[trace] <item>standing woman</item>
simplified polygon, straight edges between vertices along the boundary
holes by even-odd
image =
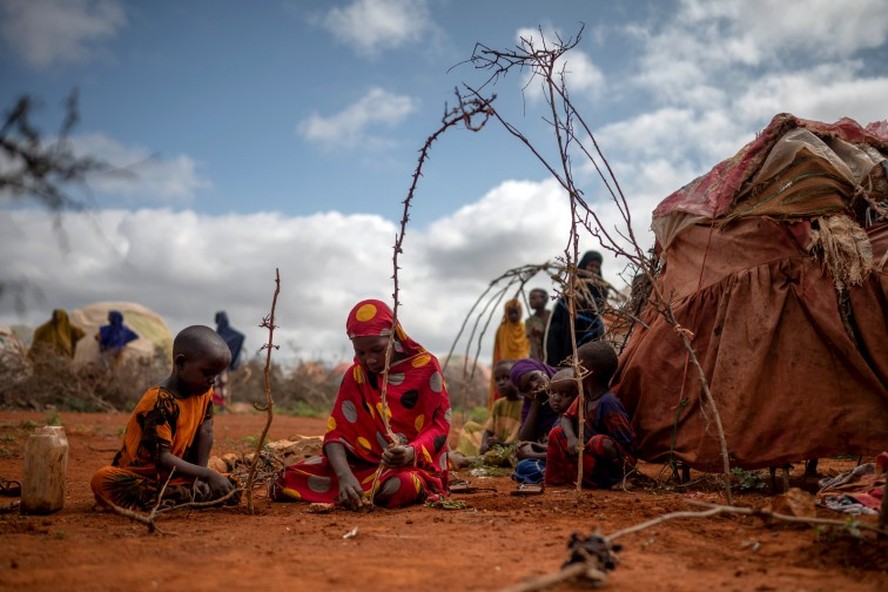
[[[84,337],[85,333],[82,329],[71,324],[67,312],[63,309],[55,309],[50,320],[35,329],[29,354],[33,360],[37,356],[49,354],[69,359],[74,359],[77,342]]]
[[[231,401],[230,382],[230,372],[237,370],[240,363],[240,356],[245,338],[244,334],[231,327],[227,313],[224,311],[220,311],[215,314],[216,331],[226,343],[231,354],[231,363],[216,379],[213,397],[213,402],[217,409],[224,410]]]
[[[505,302],[503,318],[496,332],[491,369],[491,379],[488,402],[488,411],[492,410],[494,402],[500,397],[496,384],[494,373],[496,367],[499,362],[505,360],[515,360],[528,357],[530,353],[530,344],[523,319],[523,311],[521,303],[517,298]]]
[[[139,337],[135,332],[123,323],[123,314],[116,310],[110,310],[107,315],[108,325],[101,326],[96,336],[99,346],[99,350],[102,356],[103,365],[107,368],[115,369],[119,367],[122,362],[124,349],[128,343],[135,340]]]
[[[602,317],[608,294],[608,288],[602,277],[601,269],[603,258],[598,251],[587,251],[581,259],[577,267],[577,276],[575,302],[576,317],[574,322],[577,347],[585,343],[601,339],[604,334],[604,325]],[[562,295],[556,302],[550,320],[546,338],[546,363],[552,366],[562,365],[573,353],[570,328],[570,315],[566,298]]]
[[[428,496],[445,493],[447,489],[447,444],[451,415],[449,400],[438,360],[406,334],[400,324],[394,324],[392,311],[383,301],[365,300],[355,305],[348,316],[346,328],[355,352],[354,362],[346,371],[328,422],[321,455],[308,458],[282,470],[272,484],[269,496],[276,501],[295,501],[337,503],[349,509],[359,509],[371,502],[390,509],[424,501]],[[394,344],[388,376],[386,408],[382,404],[381,393],[387,344],[394,331]],[[382,417],[385,413],[398,442],[389,442]]]

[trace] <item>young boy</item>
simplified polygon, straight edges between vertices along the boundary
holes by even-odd
[[[540,288],[536,288],[531,290],[528,296],[528,303],[533,312],[525,321],[526,332],[530,343],[530,352],[529,357],[539,360],[545,361],[544,339],[550,313],[546,306],[549,299],[546,291]]]
[[[495,365],[494,372],[495,386],[500,397],[495,401],[487,421],[483,426],[473,422],[466,423],[461,431],[458,452],[466,456],[484,455],[493,446],[507,446],[517,441],[518,433],[521,423],[521,411],[523,402],[515,386],[511,383],[510,376],[513,364],[513,360],[502,360]]]
[[[610,488],[623,478],[626,468],[635,465],[635,459],[631,452],[634,435],[625,408],[608,386],[617,366],[617,356],[612,346],[603,340],[582,345],[577,352],[582,372],[584,372],[583,385],[585,396],[583,438],[583,487],[598,488]],[[578,471],[578,452],[579,446],[578,431],[579,399],[565,414],[560,425],[553,428],[548,439],[545,478],[546,485],[567,485],[575,483]]]
[[[568,411],[576,398],[578,394],[574,370],[572,367],[560,369],[550,380],[549,393],[549,404],[553,411],[561,415],[561,423],[558,425],[563,425],[566,419],[563,414]]]
[[[163,497],[175,503],[212,500],[223,496],[233,489],[232,483],[223,475],[208,468],[207,463],[213,442],[213,410],[212,401],[214,380],[230,363],[231,355],[227,344],[211,327],[191,326],[184,329],[176,336],[173,346],[173,367],[170,374],[160,385],[149,388],[143,395],[129,419],[122,446],[110,466],[99,469],[90,482],[98,505],[113,504],[125,508],[147,510],[157,504],[157,496],[170,474],[174,472]]]

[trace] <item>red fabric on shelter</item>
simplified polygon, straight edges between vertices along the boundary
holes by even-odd
[[[848,291],[861,348],[842,323],[833,278],[804,250],[799,239],[805,235],[804,222],[793,227],[755,216],[715,231],[707,225],[691,225],[679,233],[663,254],[665,267],[657,283],[671,301],[678,324],[694,332],[691,342],[700,360],[724,425],[733,466],[754,468],[837,454],[877,454],[888,446],[888,349],[885,345],[888,280],[884,271],[869,276],[864,284]],[[637,326],[621,356],[617,390],[631,417],[640,459],[663,460],[674,450],[675,457],[700,470],[722,470],[721,451],[714,422],[703,400],[701,386],[692,366],[681,385],[687,355],[673,327],[649,308],[642,315],[647,328]],[[879,262],[888,242],[888,231],[882,226],[868,229]]]
[[[712,218],[716,218],[728,212],[732,205],[732,201],[745,182],[753,176],[767,157],[775,142],[791,129],[803,127],[820,136],[835,137],[851,143],[867,142],[883,145],[888,141],[888,127],[874,123],[864,128],[851,119],[844,118],[832,124],[798,118],[788,113],[783,113],[775,116],[768,126],[731,158],[721,162],[705,174],[665,198],[652,213],[655,218],[677,213],[683,213]]]

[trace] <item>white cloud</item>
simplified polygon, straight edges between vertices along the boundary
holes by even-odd
[[[645,47],[636,81],[650,90],[653,97],[662,104],[682,104],[700,109],[720,108],[730,101],[732,96],[746,90],[765,67],[772,72],[792,73],[813,60],[833,60],[846,61],[860,51],[883,45],[888,37],[888,14],[881,0],[869,0],[850,3],[821,0],[788,3],[775,0],[752,0],[745,2],[724,2],[716,0],[687,0],[680,2],[675,17],[650,28],[634,25],[626,30]]]
[[[642,48],[636,71],[628,75],[626,85],[642,89],[651,100],[646,111],[637,111],[622,119],[604,124],[594,133],[628,195],[649,195],[656,186],[661,199],[724,159],[733,155],[778,113],[791,112],[797,116],[831,122],[848,115],[864,124],[885,117],[883,98],[888,94],[888,77],[883,69],[867,68],[861,51],[884,45],[888,35],[888,13],[879,1],[844,3],[815,0],[788,3],[769,0],[730,2],[707,0],[683,0],[669,17],[657,19],[646,26],[636,21],[623,30]],[[612,88],[623,81],[610,80]],[[615,91],[625,97],[625,88]],[[592,174],[585,164],[582,172]]]
[[[605,76],[588,55],[578,48],[573,48],[556,61],[555,72],[559,75],[563,73],[565,84],[571,93],[592,98],[600,96],[604,91]],[[523,28],[516,31],[516,43],[526,51],[532,51],[551,47],[559,41],[558,31]],[[537,79],[532,80],[533,73],[528,70],[523,78],[527,96],[534,100],[543,99],[544,91],[541,81]],[[561,41],[568,42],[563,37]]]
[[[181,154],[169,157],[152,153],[146,148],[139,146],[127,146],[102,134],[86,134],[70,138],[75,153],[82,156],[89,156],[105,162],[118,169],[109,173],[90,176],[89,183],[93,189],[123,198],[144,200],[150,203],[164,203],[187,202],[193,198],[198,190],[211,188],[213,184],[199,173],[199,164],[187,155]]]
[[[113,0],[2,0],[4,18],[0,30],[7,43],[31,66],[44,67],[60,62],[66,63],[86,61],[96,56],[98,51],[97,44],[112,39],[127,22],[125,11],[119,3]]]
[[[134,212],[111,210],[65,215],[64,226],[71,249],[63,250],[52,239],[52,215],[38,210],[0,211],[0,264],[4,280],[23,281],[45,297],[31,302],[21,318],[7,299],[0,299],[0,323],[36,325],[45,321],[54,307],[73,309],[101,300],[137,301],[162,314],[174,332],[191,323],[212,324],[215,311],[226,309],[234,326],[247,334],[248,346],[255,352],[267,338],[258,325],[270,309],[276,267],[281,272],[281,293],[278,303],[276,336],[284,358],[293,358],[295,345],[300,356],[339,361],[352,357],[343,331],[346,314],[355,301],[369,296],[392,301],[392,249],[398,226],[375,215],[344,215],[332,212],[302,218],[270,213],[220,216],[147,209]],[[540,183],[510,181],[498,186],[476,202],[424,229],[409,228],[399,266],[401,318],[407,331],[434,352],[446,355],[468,311],[493,279],[512,268],[556,258],[563,254],[569,230],[568,204],[559,187],[550,181]],[[604,270],[616,282],[617,263],[608,262]],[[538,277],[529,285],[550,288],[548,278]],[[581,248],[597,248],[587,236]],[[481,355],[490,355],[489,334]]]
[[[394,94],[380,88],[373,88],[362,98],[339,113],[326,117],[315,114],[299,123],[298,132],[307,140],[321,145],[326,149],[342,148],[349,149],[357,147],[379,149],[389,145],[386,140],[371,133],[373,129],[380,127],[390,128],[400,123],[419,108],[417,100],[408,96]]]
[[[751,0],[736,3],[737,10],[732,25],[732,33],[737,37],[748,38],[749,44],[762,48],[763,52],[772,54],[784,49],[796,49],[804,51],[810,56],[845,58],[862,49],[878,47],[888,39],[888,11],[883,0],[856,0],[852,2],[837,2],[833,0],[809,0],[802,2],[787,2],[780,0]]]
[[[736,99],[736,112],[745,120],[758,120],[770,117],[780,112],[790,112],[799,117],[831,122],[846,116],[854,117],[863,125],[886,118],[885,99],[888,95],[888,74],[877,77],[866,77],[860,67],[839,62],[790,73],[778,73],[766,75],[753,82],[747,90]]]
[[[355,0],[345,8],[332,8],[323,19],[323,25],[340,41],[355,48],[358,52],[368,56],[375,56],[386,50],[394,49],[409,43],[420,41],[431,26],[428,9],[425,0]]]

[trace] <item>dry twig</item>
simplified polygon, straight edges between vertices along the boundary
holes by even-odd
[[[649,258],[635,237],[630,208],[610,165],[597,143],[590,127],[572,103],[564,77],[563,55],[579,43],[582,30],[573,38],[549,43],[540,28],[539,41],[523,37],[516,49],[500,51],[478,44],[469,62],[479,69],[486,69],[492,73],[482,87],[505,75],[514,68],[531,70],[534,79],[542,81],[560,163],[553,165],[518,128],[506,121],[495,109],[489,114],[527,148],[562,187],[569,197],[572,221],[571,232],[565,252],[568,274],[563,295],[568,304],[572,319],[576,318],[574,300],[576,293],[575,267],[578,257],[578,227],[585,228],[605,250],[625,259],[644,276],[653,287],[651,299],[655,309],[672,325],[677,328],[676,335],[688,353],[688,360],[695,368],[704,393],[704,399],[713,417],[722,454],[725,492],[729,503],[733,502],[730,481],[730,463],[726,439],[717,406],[708,386],[708,381],[687,334],[679,330],[680,326],[673,314],[670,301],[660,290],[655,281],[657,271],[656,262]],[[592,163],[621,215],[624,229],[608,229],[587,201],[573,178],[571,156],[575,148]],[[573,360],[577,377],[580,373],[576,359],[576,337],[572,329]],[[468,88],[471,94],[481,101],[480,91]],[[577,136],[576,123],[586,140]],[[582,481],[581,467],[577,487]],[[582,427],[582,415],[578,420]]]
[[[273,340],[274,331],[276,327],[275,320],[276,303],[280,292],[280,271],[276,267],[275,286],[270,313],[264,319],[260,326],[268,330],[268,342],[261,347],[266,351],[266,360],[264,370],[266,403],[264,407],[259,408],[267,412],[267,419],[257,444],[256,451],[251,463],[246,485],[246,509],[249,514],[255,514],[252,495],[253,491],[253,483],[261,454],[269,430],[273,420],[273,400],[271,392],[270,379],[271,355],[273,349],[278,349]]]

